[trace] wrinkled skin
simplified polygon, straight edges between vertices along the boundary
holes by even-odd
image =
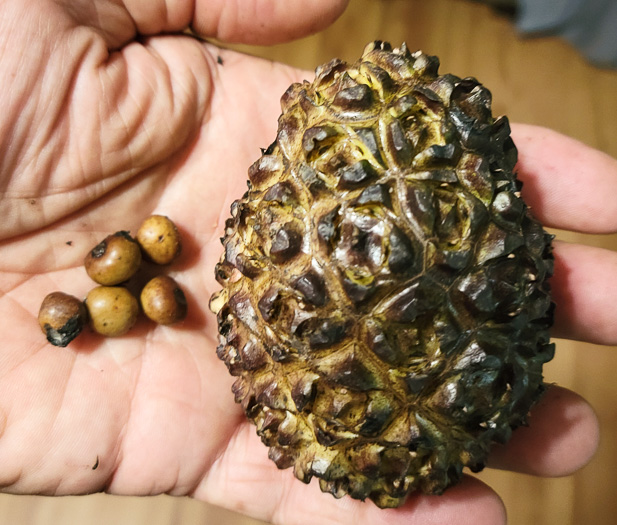
[[[274,136],[280,95],[291,82],[307,77],[307,73],[215,48],[178,32],[190,26],[201,36],[254,43],[273,43],[316,31],[330,22],[343,10],[345,1],[237,1],[180,2],[7,0],[0,7],[1,118],[0,211],[0,326],[3,336],[0,358],[0,485],[6,492],[60,495],[105,491],[116,494],[158,494],[189,495],[276,523],[364,523],[505,524],[505,513],[497,493],[470,477],[441,497],[413,495],[402,508],[386,511],[349,499],[336,500],[296,481],[290,471],[278,471],[230,394],[232,379],[215,355],[216,325],[206,303],[216,286],[212,269],[221,252],[219,238],[232,200],[244,192],[247,167]],[[143,321],[127,336],[107,340],[85,332],[65,350],[48,345],[35,319],[43,296],[55,289],[83,297],[92,286],[81,266],[84,254],[107,234],[120,228],[135,231],[142,218],[153,211],[171,216],[184,234],[184,253],[173,268],[189,299],[189,317],[180,328],[154,327]],[[525,182],[525,197],[545,225],[600,233],[617,231],[617,162],[600,153],[545,129],[515,125],[512,133],[520,151],[520,176]],[[496,449],[491,466],[545,476],[571,473],[588,461],[597,447],[598,427],[591,407],[576,394],[553,386],[532,413],[532,426],[518,431],[508,446]],[[557,242],[554,287],[558,309],[555,335],[608,344],[617,344],[617,324],[611,302],[617,291],[617,253]]]

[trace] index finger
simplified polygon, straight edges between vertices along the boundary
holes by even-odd
[[[523,183],[523,196],[534,216],[546,226],[585,233],[614,233],[617,229],[617,160],[576,140],[548,129],[530,125],[512,124],[512,137],[519,151],[519,158],[517,166],[518,176]]]

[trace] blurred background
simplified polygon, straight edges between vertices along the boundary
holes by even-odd
[[[292,43],[268,48],[236,47],[246,52],[311,70],[335,56],[350,61],[358,59],[367,42],[377,39],[389,41],[396,45],[405,41],[411,50],[420,49],[441,59],[441,72],[476,77],[492,91],[494,115],[507,114],[511,121],[530,123],[549,127],[578,139],[617,158],[617,70],[603,69],[598,65],[609,65],[617,49],[602,31],[615,11],[616,1],[535,0],[536,7],[543,3],[553,9],[534,11],[527,0],[430,0],[352,0],[348,10],[334,25],[321,34]],[[557,479],[540,479],[513,473],[487,470],[478,476],[494,487],[506,502],[510,525],[614,525],[617,521],[617,389],[614,379],[617,368],[617,349],[558,340],[556,357],[546,368],[546,379],[577,391],[592,403],[600,418],[602,437],[599,452],[588,466],[573,476]],[[257,525],[262,523],[225,510],[185,498],[168,497],[132,498],[103,495],[57,498],[0,495],[0,523],[22,525],[124,525]],[[560,239],[617,249],[617,236],[594,236],[557,232]],[[572,27],[572,23],[583,20],[586,24],[583,29]],[[593,12],[597,5],[607,10]],[[609,35],[617,35],[613,24]],[[571,10],[567,13],[563,10],[565,3]],[[593,20],[600,24],[594,31]]]

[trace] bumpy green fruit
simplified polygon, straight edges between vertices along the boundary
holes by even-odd
[[[210,302],[217,315],[221,342],[217,353],[237,379],[232,389],[279,468],[293,467],[296,477],[306,482],[316,475],[323,491],[370,500],[382,507],[400,506],[411,491],[438,493],[460,480],[465,466],[476,472],[484,467],[492,442],[506,442],[544,390],[541,367],[554,356],[549,336],[553,310],[547,280],[552,274],[551,240],[520,197],[521,185],[513,172],[517,156],[506,117],[492,118],[490,92],[474,79],[438,74],[438,58],[375,42],[354,65],[335,60],[317,69],[314,83],[293,84],[284,95],[277,139],[249,170],[249,192],[233,204],[223,240],[224,252],[215,274],[223,288]]]

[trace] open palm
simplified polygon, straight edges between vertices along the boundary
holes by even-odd
[[[72,494],[104,490],[120,494],[188,494],[278,523],[404,523],[413,515],[425,523],[503,523],[504,513],[498,496],[471,477],[442,497],[413,496],[402,509],[382,511],[370,503],[336,500],[276,469],[230,394],[232,380],[216,356],[216,326],[206,304],[217,287],[212,271],[221,251],[219,240],[231,201],[244,193],[247,167],[275,135],[279,96],[290,83],[306,76],[300,71],[216,48],[183,33],[189,26],[200,35],[262,43],[291,38],[326,24],[340,12],[345,2],[313,2],[312,11],[301,2],[261,2],[262,19],[254,1],[150,2],[146,8],[139,2],[63,2],[10,0],[3,2],[0,69],[5,87],[0,93],[2,157],[0,161],[0,334],[0,487],[19,493]],[[182,325],[168,328],[140,322],[128,335],[108,340],[86,331],[65,350],[48,345],[35,320],[42,297],[55,289],[83,297],[93,285],[81,266],[85,253],[111,231],[136,229],[143,218],[153,212],[170,215],[183,233],[184,249],[180,260],[169,269],[187,292],[190,314]],[[546,425],[520,431],[509,446],[495,452],[494,466],[543,475],[562,475],[583,465],[594,450],[597,430],[592,410],[575,394],[554,388],[536,409],[547,413]],[[545,167],[533,148],[540,136],[559,145],[561,139],[538,129],[522,127],[515,130],[530,153],[522,170],[549,225],[561,200],[543,190],[542,179],[532,175]],[[560,323],[565,334],[610,343],[616,334],[585,330],[573,307],[584,295],[568,287]],[[557,267],[574,272],[574,264],[560,263],[559,248]],[[574,259],[584,261],[592,257],[581,248]]]

